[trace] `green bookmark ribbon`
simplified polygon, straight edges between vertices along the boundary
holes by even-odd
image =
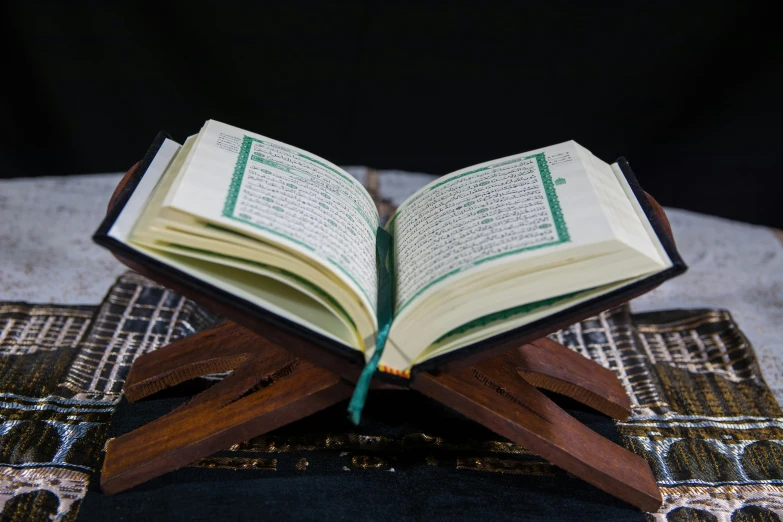
[[[393,317],[392,251],[392,237],[385,229],[378,227],[376,243],[378,279],[377,313],[378,331],[375,351],[365,366],[359,378],[348,406],[348,410],[351,420],[355,425],[359,424],[362,411],[366,401],[372,378],[379,364],[389,333]]]

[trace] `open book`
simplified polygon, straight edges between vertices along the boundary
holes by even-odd
[[[405,200],[386,224],[381,223],[374,202],[363,186],[344,170],[325,159],[279,141],[211,120],[181,145],[161,137],[96,235],[96,241],[119,253],[167,268],[188,283],[207,289],[224,302],[242,303],[267,320],[307,335],[329,351],[358,354],[366,361],[382,347],[378,369],[389,374],[408,378],[412,369],[493,345],[493,341],[584,309],[597,313],[686,269],[625,163],[607,164],[573,141],[474,165],[441,177]]]

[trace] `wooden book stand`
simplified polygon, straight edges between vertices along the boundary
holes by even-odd
[[[108,442],[100,481],[105,494],[120,492],[239,443],[305,417],[350,398],[359,370],[290,334],[240,315],[241,325],[228,321],[137,358],[125,383],[124,393],[131,402],[198,376],[233,370],[230,375],[172,412],[136,430]],[[616,376],[609,370],[544,336],[552,332],[535,332],[539,338],[531,343],[506,345],[444,367],[440,373],[416,373],[409,387],[455,410],[603,490],[645,511],[656,511],[663,501],[647,461],[589,430],[537,389],[541,388],[563,394],[616,419],[625,420],[630,414],[630,401]],[[153,273],[127,259],[120,259],[125,265],[221,314],[225,307]],[[650,197],[651,204],[670,235],[669,224],[660,206]],[[132,168],[115,192],[116,197],[136,167]],[[372,385],[377,388],[398,388],[376,380]]]

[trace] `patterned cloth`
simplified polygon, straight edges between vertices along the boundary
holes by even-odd
[[[100,307],[37,305],[14,303],[0,304],[0,458],[0,507],[3,521],[60,518],[74,519],[86,492],[91,472],[100,466],[109,422],[119,400],[124,379],[135,357],[215,323],[215,316],[167,290],[151,284],[140,276],[129,273],[118,281]]]
[[[91,473],[100,468],[102,451],[129,367],[137,356],[216,323],[217,317],[197,305],[130,272],[118,281],[99,308],[0,303],[0,504],[2,520],[101,519],[94,514],[147,518],[140,497],[155,495],[155,487],[167,491],[193,473],[215,489],[228,477],[251,477],[259,495],[321,470],[332,470],[334,480],[358,471],[364,484],[395,471],[398,479],[431,472],[442,480],[497,486],[495,490],[544,495],[534,487],[558,483],[571,496],[578,482],[521,448],[427,403],[412,405],[417,393],[381,392],[368,400],[369,416],[395,428],[390,432],[359,432],[343,419],[335,424],[323,424],[326,416],[337,417],[346,405],[339,405],[299,428],[283,429],[236,446],[144,488],[106,498],[93,490],[80,515],[79,507],[89,489]],[[631,420],[615,425],[624,445],[649,460],[664,495],[664,506],[650,520],[780,520],[783,515],[783,414],[760,375],[754,352],[728,312],[719,310],[675,311],[631,315],[623,306],[559,332],[552,337],[614,371],[628,391],[634,408]],[[609,506],[613,511],[605,519],[626,519],[634,514],[590,486],[580,509]],[[114,430],[145,422],[144,403],[124,405],[114,422]],[[401,421],[405,414],[377,412],[397,400],[388,393],[403,393],[406,406],[417,408],[412,421]],[[502,518],[501,513],[485,512],[492,519]],[[591,519],[584,511],[573,515]]]

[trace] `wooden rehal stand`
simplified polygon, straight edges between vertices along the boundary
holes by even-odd
[[[242,319],[241,325],[228,321],[137,358],[123,387],[125,395],[132,402],[197,376],[233,370],[231,374],[174,411],[140,428],[108,442],[100,484],[107,494],[120,492],[222,450],[305,417],[350,398],[359,370],[300,339],[263,324],[255,324],[252,318]],[[548,332],[541,332],[541,339],[519,346],[506,346],[443,367],[439,373],[417,373],[409,387],[453,409],[601,489],[645,511],[656,511],[663,501],[647,461],[585,427],[536,388],[542,388],[565,395],[615,419],[626,420],[630,414],[630,400],[613,372],[545,337]],[[125,259],[120,259],[124,264],[219,313],[224,308]],[[668,223],[659,205],[649,198],[669,234]],[[398,388],[376,380],[374,388]],[[115,191],[116,198],[135,166]]]

